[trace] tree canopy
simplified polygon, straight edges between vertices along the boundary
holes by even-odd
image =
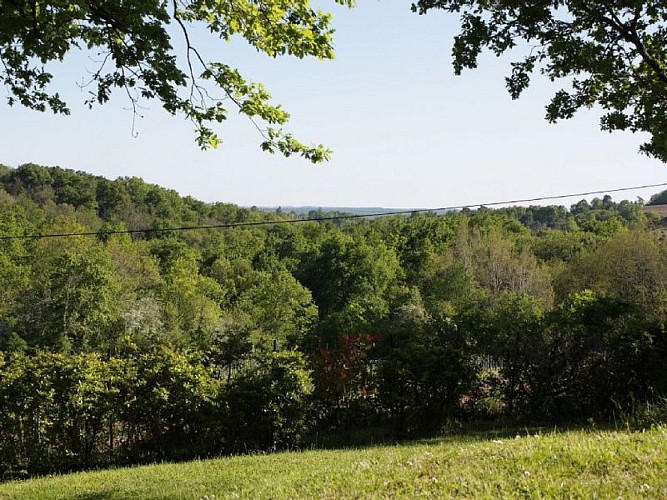
[[[452,422],[576,423],[587,420],[643,427],[667,422],[667,374],[667,250],[664,217],[643,210],[642,202],[615,201],[609,195],[570,206],[511,207],[347,220],[338,212],[320,212],[325,221],[304,220],[312,216],[205,203],[135,178],[106,179],[79,172],[28,164],[13,169],[0,166],[0,413],[0,475],[32,474],[301,446],[357,433],[390,439],[440,434]],[[181,226],[189,231],[158,231]],[[222,229],[233,222],[250,224]],[[111,233],[132,228],[132,234]]]
[[[19,104],[35,110],[69,114],[68,104],[51,86],[53,75],[50,68],[72,51],[87,50],[98,63],[85,86],[89,93],[87,106],[107,103],[114,88],[126,92],[135,114],[140,100],[157,100],[168,113],[185,115],[195,126],[197,144],[203,148],[219,146],[221,139],[214,126],[227,119],[231,107],[254,122],[262,135],[261,149],[272,153],[278,151],[285,155],[299,154],[315,163],[327,159],[330,153],[323,145],[307,146],[280,128],[289,120],[289,114],[278,104],[272,104],[270,95],[262,85],[248,80],[235,68],[221,61],[206,60],[193,42],[193,32],[204,29],[225,42],[238,35],[258,51],[273,57],[284,55],[329,59],[333,57],[331,15],[312,9],[308,0],[243,0],[231,2],[220,0],[178,0],[166,1],[144,0],[121,2],[110,0],[91,2],[78,0],[69,2],[46,1],[6,0],[0,3],[0,77],[7,90],[8,105]],[[352,5],[352,0],[336,0],[342,4]]]
[[[534,0],[523,2],[512,0],[419,0],[412,8],[422,15],[435,8],[460,15],[461,32],[454,38],[453,65],[457,74],[477,66],[480,55],[485,48],[499,56],[517,47],[525,48],[523,57],[511,64],[512,70],[506,81],[509,94],[516,99],[529,86],[532,73],[538,71],[553,81],[562,79],[570,89],[558,90],[546,108],[546,118],[551,122],[572,117],[580,108],[598,105],[604,110],[600,127],[607,131],[624,130],[649,133],[650,139],[640,147],[644,153],[667,162],[667,4],[661,1],[611,0],[592,2],[585,0]]]

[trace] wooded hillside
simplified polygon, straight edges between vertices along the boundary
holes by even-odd
[[[381,430],[395,437],[434,433],[453,420],[508,418],[546,421],[607,420],[667,395],[667,376],[662,368],[667,355],[667,256],[661,216],[645,212],[641,203],[603,198],[570,206],[538,206],[385,217],[368,220],[285,223],[296,214],[269,213],[222,203],[207,204],[131,177],[113,181],[79,172],[28,164],[15,169],[0,166],[0,415],[0,470],[28,473],[296,446],[311,435],[338,435],[361,429]],[[253,223],[254,225],[198,230],[168,230],[176,227]],[[88,236],[52,236],[93,232]]]

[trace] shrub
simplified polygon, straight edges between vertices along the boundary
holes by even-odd
[[[253,450],[264,450],[290,447],[297,444],[306,427],[306,417],[310,402],[309,397],[314,388],[304,360],[300,353],[293,351],[285,351],[272,354],[267,360],[256,366],[248,368],[238,376],[222,395],[226,409],[225,426],[223,432],[226,439],[226,448],[233,452]]]

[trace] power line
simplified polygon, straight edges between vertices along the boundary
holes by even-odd
[[[661,183],[628,187],[583,192],[539,197],[450,206],[426,209],[410,209],[367,214],[356,214],[322,217],[317,217],[271,221],[260,221],[177,227],[117,230],[106,230],[64,233],[51,233],[30,235],[0,236],[0,240],[31,239],[60,238],[83,236],[106,236],[124,234],[160,233],[184,231],[260,226],[293,224],[309,222],[319,222],[380,217],[398,215],[406,215],[418,213],[433,213],[474,208],[534,202],[612,193],[651,188],[663,187],[667,186],[667,182]]]

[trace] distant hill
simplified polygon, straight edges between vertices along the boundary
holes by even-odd
[[[296,206],[282,206],[278,207],[256,207],[260,210],[273,213],[293,213],[299,216],[315,216],[319,214],[341,214],[362,215],[385,214],[399,212],[404,212],[408,214],[413,211],[422,211],[428,209],[420,208],[398,208],[376,207],[336,207]],[[446,211],[434,211],[434,213],[443,213]]]
[[[41,207],[49,207],[50,213],[67,213],[72,209],[80,214],[85,212],[92,216],[85,220],[97,226],[103,224],[122,224],[129,228],[137,229],[252,222],[282,219],[277,215],[254,209],[246,209],[230,203],[206,203],[188,196],[182,197],[177,191],[150,184],[137,177],[128,177],[111,180],[83,172],[55,167],[46,167],[28,163],[15,168],[0,165],[0,191],[4,191],[15,200],[25,203],[29,200]]]
[[[424,211],[429,209],[413,208],[323,206],[240,207],[230,203],[206,203],[187,196],[180,196],[177,191],[150,184],[137,177],[111,179],[62,168],[25,164],[14,169],[0,164],[0,202],[3,191],[14,201],[24,202],[29,201],[46,210],[52,215],[70,213],[73,209],[83,223],[92,225],[96,231],[104,225],[119,225],[135,230],[159,230],[173,227],[267,222],[292,219],[331,219],[348,215],[366,217],[391,213],[401,213],[408,217],[415,211]],[[596,221],[603,222],[615,216],[627,222],[636,221],[643,211],[643,204],[626,201],[616,202],[608,195],[601,199],[582,200],[568,208],[561,206],[506,207],[493,209],[516,220],[532,231],[540,231],[546,228],[564,230],[568,228],[568,217],[580,227],[587,228]],[[649,205],[667,205],[667,191],[653,195]],[[646,208],[646,212],[656,219],[665,217],[663,210]],[[448,210],[432,210],[431,214],[444,214]],[[480,207],[479,212],[488,212],[488,208]]]

